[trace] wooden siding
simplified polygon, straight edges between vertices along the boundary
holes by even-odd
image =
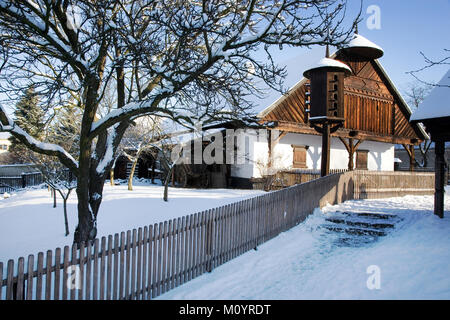
[[[397,97],[389,82],[374,61],[366,61],[353,57],[337,56],[353,70],[354,74],[344,79],[344,111],[345,121],[343,129],[364,133],[365,138],[369,140],[382,137],[397,143],[404,143],[406,138],[411,144],[411,139],[422,140],[423,136],[415,126],[409,123],[409,114]],[[305,94],[306,84],[310,81],[305,79],[295,88],[285,96],[276,107],[263,117],[262,121],[275,121],[287,123],[293,123],[308,126],[305,108]]]

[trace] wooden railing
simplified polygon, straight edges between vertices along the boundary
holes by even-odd
[[[400,188],[404,194],[409,192],[428,194],[433,191],[434,175],[424,173],[388,174],[388,178],[376,173],[354,171],[329,176],[234,203],[187,216],[97,239],[93,243],[83,244],[47,252],[28,256],[27,261],[22,257],[16,262],[10,259],[5,266],[0,262],[0,299],[32,300],[47,299],[152,299],[201,275],[252,249],[302,222],[316,208],[353,199],[398,195]]]
[[[25,188],[29,186],[35,186],[43,183],[43,176],[39,171],[34,173],[23,173],[19,176],[4,176],[0,177],[0,193],[9,192],[14,191],[21,188]]]

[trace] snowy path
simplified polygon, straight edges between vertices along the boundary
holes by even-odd
[[[318,210],[299,226],[260,246],[257,251],[251,251],[217,268],[210,274],[204,275],[162,296],[158,299],[450,299],[450,198],[447,194],[445,201],[446,217],[442,220],[432,214],[433,196],[409,196],[398,198],[375,200],[352,201]],[[334,215],[336,211],[378,212],[395,214],[403,219],[388,235],[361,247],[352,247],[337,245],[337,234],[323,228],[326,218]],[[367,267],[377,265],[380,271],[380,289],[369,290],[366,283],[371,274],[367,274]]]

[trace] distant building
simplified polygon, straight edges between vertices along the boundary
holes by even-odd
[[[4,153],[8,151],[11,144],[12,143],[8,140],[9,138],[9,133],[0,132],[0,153]]]

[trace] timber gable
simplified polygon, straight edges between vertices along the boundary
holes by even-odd
[[[354,73],[350,76],[344,79],[344,114],[345,120],[343,128],[339,129],[333,136],[344,138],[352,138],[398,144],[416,144],[428,137],[420,126],[409,123],[411,111],[389,78],[378,60],[365,60],[357,56],[348,56],[343,51],[331,57],[347,64]],[[305,95],[308,79],[303,78],[287,93],[281,97],[273,104],[259,114],[262,122],[272,121],[278,123],[277,129],[284,131],[311,134],[317,134],[309,125],[305,104]]]

